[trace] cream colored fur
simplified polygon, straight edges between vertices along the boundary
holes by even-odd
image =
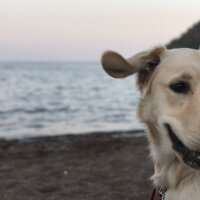
[[[102,57],[102,64],[106,72],[113,77],[118,78],[122,78],[137,72],[138,80],[138,84],[141,94],[141,98],[138,107],[138,115],[141,121],[146,124],[147,130],[147,136],[149,141],[151,154],[154,164],[154,174],[152,177],[153,182],[156,187],[162,186],[167,188],[166,200],[196,200],[200,199],[200,171],[194,169],[184,163],[180,155],[172,148],[172,144],[164,124],[170,124],[177,136],[188,148],[196,151],[200,151],[200,51],[185,48],[180,49],[168,50],[162,46],[148,51],[144,51],[128,59],[124,59],[120,54],[110,51],[105,52]],[[191,87],[191,91],[187,94],[178,94],[171,90],[169,86],[178,81],[188,81]]]

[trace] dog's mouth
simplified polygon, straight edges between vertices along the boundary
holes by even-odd
[[[182,142],[176,135],[173,131],[170,125],[169,124],[165,124],[166,127],[168,131],[169,136],[173,145],[173,149],[179,153],[181,155],[182,159],[184,162],[185,163],[191,167],[196,169],[200,169],[200,152],[194,151],[192,151],[185,146]]]

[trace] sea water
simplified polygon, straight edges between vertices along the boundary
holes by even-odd
[[[108,76],[103,70],[100,63],[90,62],[0,62],[0,137],[7,138],[19,138],[39,136],[45,136],[65,134],[78,134],[91,132],[141,129],[142,127],[136,116],[136,107],[139,97],[139,93],[136,89],[134,76],[124,79],[114,79]]]

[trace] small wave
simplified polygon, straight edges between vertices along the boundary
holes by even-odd
[[[0,115],[13,114],[23,113],[30,114],[45,113],[51,113],[66,112],[70,111],[70,107],[69,106],[65,106],[65,107],[50,109],[39,107],[40,108],[29,109],[25,109],[21,108],[8,110],[2,111],[0,111]]]
[[[44,108],[36,108],[32,110],[24,110],[25,113],[33,114],[37,113],[41,113],[48,112],[48,109]]]
[[[32,125],[27,125],[26,128],[31,128],[40,129],[44,127],[44,125],[40,124],[30,124]]]
[[[109,114],[108,116],[108,114],[104,116],[104,120],[108,122],[125,122],[127,117],[127,114],[121,113],[117,114]]]

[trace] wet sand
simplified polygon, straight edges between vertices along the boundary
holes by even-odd
[[[30,139],[21,141],[16,140],[8,141],[0,140],[0,200],[145,200],[149,199],[152,188],[152,184],[149,178],[153,174],[152,163],[149,156],[147,141],[145,136],[137,137],[133,137],[135,131],[127,133],[94,134],[71,136],[73,135]]]

